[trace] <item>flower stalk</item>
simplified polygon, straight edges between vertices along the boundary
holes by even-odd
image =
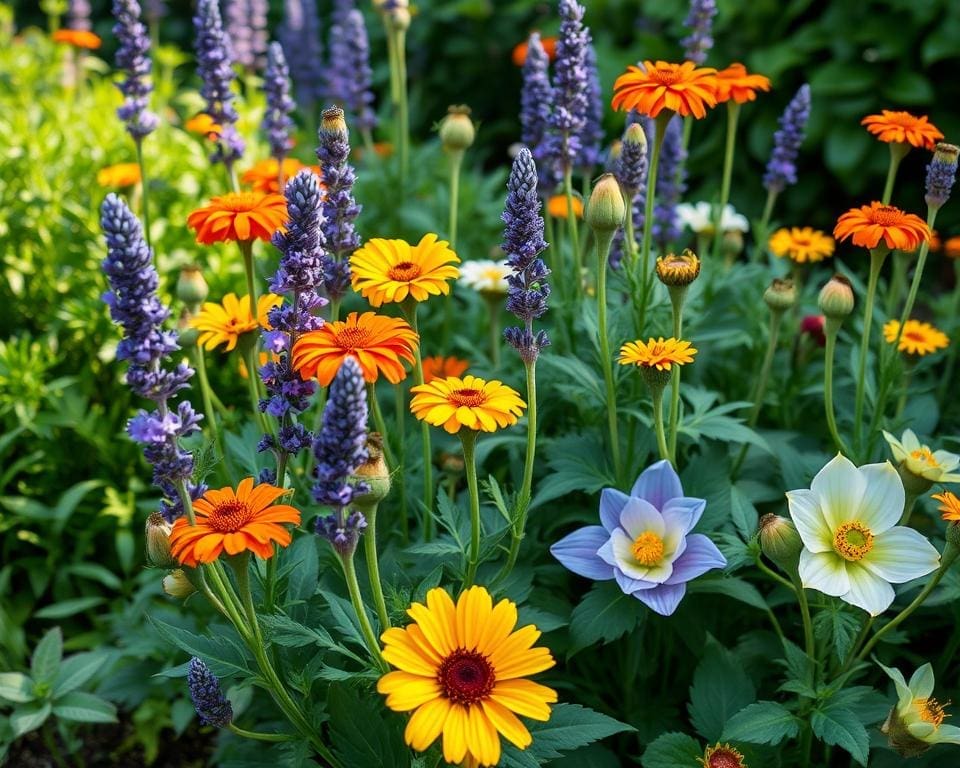
[[[723,212],[729,200],[732,176],[733,163],[736,145],[736,135],[740,106],[735,100],[729,100],[727,104],[727,128],[719,206],[714,209],[714,225],[713,242],[711,251],[714,259],[718,259],[721,254],[723,236],[722,219]]]
[[[653,217],[659,161],[667,126],[673,113],[664,109],[656,118],[653,144],[647,176],[647,184],[644,219],[644,228],[640,256],[641,282],[639,320],[639,331],[642,335],[645,322],[646,312],[652,279],[651,275],[650,254],[652,241]]]
[[[854,428],[855,442],[858,448],[862,442],[862,423],[864,408],[866,373],[874,306],[879,276],[889,250],[885,245],[881,244],[870,251],[871,260],[864,314],[863,327],[859,356],[855,398],[855,409]]]
[[[619,480],[623,480],[623,472],[618,427],[616,390],[613,372],[613,360],[610,350],[607,313],[607,278],[609,254],[614,232],[596,231],[595,235],[597,258],[598,281],[597,288],[598,328],[601,364],[604,376],[609,435],[615,475]]]
[[[475,430],[467,429],[461,429],[459,434],[463,450],[466,475],[470,500],[471,539],[466,570],[462,589],[466,590],[474,584],[479,561],[481,532],[480,504],[475,455],[475,447],[478,434]]]
[[[424,532],[426,541],[432,540],[435,530],[433,515],[434,492],[431,438],[429,424],[425,421],[421,421],[421,426],[424,488],[423,493],[423,501],[425,509]],[[408,299],[400,305],[403,315],[415,333],[419,336],[417,303]],[[419,343],[414,347],[415,363],[415,379],[418,386],[424,384],[422,356]]]

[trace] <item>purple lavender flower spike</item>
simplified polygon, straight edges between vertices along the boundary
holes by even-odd
[[[660,461],[648,468],[640,475],[629,496],[614,489],[604,489],[601,496],[600,526],[586,526],[566,536],[551,547],[551,554],[568,569],[579,575],[596,580],[615,580],[624,593],[635,597],[660,615],[669,616],[674,612],[685,594],[687,582],[713,569],[726,567],[727,561],[710,539],[701,534],[690,534],[705,510],[705,500],[684,496],[679,479],[668,461]]]
[[[248,0],[249,4],[250,34],[250,45],[253,58],[253,68],[258,71],[262,71],[266,64],[267,53],[269,41],[268,22],[269,4],[268,0]]]
[[[689,30],[689,35],[680,41],[685,50],[684,55],[685,59],[692,61],[701,66],[706,60],[708,53],[713,46],[714,41],[712,35],[713,18],[717,13],[717,8],[715,0],[691,0],[689,13],[684,22],[684,26]]]
[[[341,104],[350,115],[355,125],[362,130],[373,130],[377,124],[377,117],[371,106],[374,100],[372,89],[372,72],[369,61],[369,43],[363,15],[358,9],[348,10],[332,27],[330,35],[330,60],[327,69],[327,94],[329,98]]]
[[[635,236],[642,231],[644,218],[644,207],[646,191],[647,163],[646,145],[629,139],[630,127],[640,119],[636,112],[631,112],[628,116],[628,125],[621,143],[621,152],[613,171],[631,205],[631,212]],[[610,264],[613,269],[619,269],[625,250],[625,228],[620,228],[615,235],[611,249]],[[645,134],[636,138],[646,138]]]
[[[225,28],[230,40],[233,61],[248,70],[253,68],[254,58],[252,46],[252,31],[250,13],[251,9],[249,0],[223,0],[223,12]]]
[[[937,143],[933,158],[927,168],[925,188],[925,201],[929,207],[938,209],[946,203],[949,197],[956,178],[959,147],[945,143]]]
[[[112,30],[119,43],[115,60],[117,68],[125,71],[125,79],[117,86],[126,98],[116,112],[126,125],[127,132],[138,142],[153,131],[158,123],[158,116],[149,110],[149,98],[152,91],[150,80],[152,65],[150,54],[150,41],[145,25],[140,21],[141,9],[137,0],[114,0],[112,10],[116,22]]]
[[[603,122],[604,105],[595,49],[591,43],[587,47],[586,65],[587,73],[587,106],[585,124],[580,136],[580,149],[578,157],[577,166],[588,173],[600,162],[604,137]]]
[[[67,25],[69,29],[87,31],[91,30],[91,6],[88,0],[70,0],[68,7],[68,23]]]
[[[667,124],[659,161],[654,212],[653,237],[663,251],[682,235],[682,223],[677,212],[677,208],[686,189],[686,159],[687,153],[682,144],[682,120],[676,115]],[[644,122],[649,146],[653,145],[654,122],[647,118]]]
[[[206,101],[206,111],[222,129],[216,149],[211,157],[211,162],[222,162],[230,170],[234,162],[243,155],[245,144],[235,127],[238,115],[232,103],[235,96],[230,88],[235,76],[231,65],[233,61],[230,40],[223,28],[217,0],[198,0],[197,13],[193,20],[196,34],[195,43],[198,71],[203,82],[201,93]]]
[[[558,167],[557,172],[561,175],[576,164],[582,146],[581,137],[587,121],[589,83],[588,82],[587,55],[591,40],[589,31],[584,27],[582,20],[585,10],[576,0],[560,0],[559,7],[561,22],[556,49],[553,102],[549,123],[551,129],[548,155],[557,159]]]
[[[349,256],[360,246],[360,239],[355,227],[355,221],[362,209],[356,202],[353,195],[353,187],[356,177],[353,169],[348,160],[350,150],[349,135],[342,108],[334,107],[323,111],[319,134],[318,157],[326,190],[322,208],[323,216],[322,228],[329,254],[324,267],[324,283],[328,296],[334,300],[339,300],[350,288],[350,275]]]
[[[146,18],[151,25],[157,24],[163,17],[167,16],[169,11],[165,0],[145,0],[144,7],[144,14]]]
[[[336,513],[317,521],[316,532],[328,539],[340,554],[351,554],[366,523],[362,514],[355,511],[347,515],[347,508],[357,496],[367,492],[369,487],[363,482],[350,482],[350,477],[367,459],[367,415],[366,387],[359,363],[352,357],[346,357],[329,388],[329,398],[323,412],[323,426],[314,443],[313,448],[317,462],[314,474],[313,498],[319,503],[333,507]]]
[[[525,364],[532,364],[537,358],[541,349],[550,343],[545,330],[533,333],[533,320],[542,316],[547,310],[547,301],[550,295],[550,287],[546,280],[551,271],[538,256],[548,245],[543,238],[544,220],[540,214],[541,202],[537,192],[537,168],[530,150],[523,146],[514,160],[507,186],[508,194],[502,219],[505,223],[502,247],[513,272],[508,278],[509,290],[507,309],[523,322],[523,327],[512,327],[505,330],[504,337],[519,352]]]
[[[227,727],[233,720],[233,707],[224,695],[219,681],[203,661],[194,656],[190,661],[187,678],[188,687],[191,699],[202,724],[223,728]]]
[[[780,128],[774,133],[774,147],[763,178],[763,185],[770,193],[779,194],[787,186],[797,183],[797,174],[796,161],[800,146],[804,139],[804,133],[810,112],[811,102],[810,86],[804,83],[787,106],[779,121]]]
[[[325,97],[325,77],[321,44],[321,32],[316,0],[284,0],[284,18],[278,34],[285,53],[298,102],[308,110],[312,110],[314,105]]]
[[[267,136],[272,156],[281,164],[292,146],[291,131],[295,126],[291,114],[295,109],[295,105],[289,94],[289,70],[280,43],[273,42],[269,48],[263,88],[266,95],[266,109],[261,127]]]
[[[113,320],[123,328],[124,337],[117,346],[116,359],[129,361],[127,383],[135,394],[154,401],[156,409],[150,412],[141,411],[128,423],[128,434],[143,445],[144,455],[153,467],[153,482],[164,494],[160,510],[170,522],[183,513],[178,488],[179,483],[184,482],[191,497],[196,499],[206,491],[205,485],[192,483],[193,456],[180,448],[179,439],[199,430],[200,416],[194,412],[189,402],[183,401],[174,407],[170,400],[187,385],[194,372],[183,362],[172,368],[163,365],[179,347],[175,333],[162,328],[170,314],[157,295],[159,279],[152,262],[153,256],[144,239],[140,223],[120,198],[110,193],[101,206],[101,225],[107,245],[107,255],[102,264],[111,288],[103,297]]]
[[[546,192],[553,188],[557,182],[554,172],[557,160],[547,154],[553,150],[551,144],[547,139],[553,92],[549,74],[549,59],[541,43],[539,33],[533,33],[529,36],[527,54],[522,72],[521,109],[520,115],[521,127],[521,140],[531,151],[540,171],[540,188]]]

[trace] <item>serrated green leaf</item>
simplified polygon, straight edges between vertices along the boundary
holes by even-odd
[[[758,609],[766,611],[768,607],[764,597],[754,585],[742,579],[736,577],[701,578],[688,584],[688,592],[692,594],[697,593],[722,594]]]
[[[216,676],[223,677],[238,674],[249,675],[251,671],[244,651],[227,636],[219,636],[209,638],[197,635],[182,628],[164,622],[152,616],[147,616],[150,622],[164,639],[192,656],[196,656],[204,660]]]
[[[64,659],[57,673],[54,685],[54,696],[59,697],[80,687],[90,680],[102,666],[106,660],[106,655],[95,652],[77,654]]]
[[[327,712],[330,717],[329,727],[331,734],[330,741],[344,766],[377,766],[381,768],[406,768],[409,762],[409,753],[397,725],[400,721],[395,718],[385,718],[377,700],[369,696],[361,696],[356,690],[334,682],[330,687],[327,697]]]
[[[703,656],[695,671],[690,691],[689,714],[693,725],[705,740],[712,743],[719,740],[729,719],[756,699],[755,687],[744,669],[741,661],[711,638],[706,645]]]
[[[642,613],[641,604],[637,599],[623,593],[615,583],[611,582],[597,582],[574,609],[570,620],[571,654],[601,640],[609,642],[634,629]]]
[[[631,726],[603,714],[576,704],[562,703],[553,707],[550,720],[545,723],[532,723],[529,729],[534,742],[526,751],[539,760],[549,760],[561,757],[563,752],[568,752],[617,733],[636,730]]]
[[[866,730],[853,711],[843,706],[828,706],[814,710],[811,719],[811,726],[815,735],[827,744],[838,746],[846,751],[861,765],[866,766],[869,754],[869,737]]]
[[[7,673],[0,673],[0,699],[13,703],[25,703],[34,700],[34,681],[28,676],[24,674],[16,672],[11,672]]]
[[[52,707],[48,701],[43,703],[15,709],[10,715],[9,721],[15,738],[38,728],[45,722],[51,713]]]
[[[795,738],[799,732],[800,720],[780,703],[769,701],[760,701],[746,707],[732,717],[727,723],[722,736],[723,741],[743,741],[748,743],[777,745],[786,738]]]
[[[109,723],[117,721],[115,705],[95,695],[80,691],[73,691],[55,700],[53,704],[53,714],[60,718],[77,722],[94,723]]]
[[[860,618],[844,608],[844,604],[838,600],[831,600],[825,609],[818,611],[813,620],[813,626],[816,638],[825,645],[832,648],[840,662],[845,662],[848,654],[852,648],[854,641],[862,623]]]
[[[283,563],[285,567],[280,570],[288,573],[286,596],[288,601],[308,600],[316,591],[319,574],[318,538],[314,536],[307,536],[296,539],[290,547],[285,551]]]
[[[681,733],[664,733],[648,745],[641,759],[641,765],[646,768],[692,768],[698,765],[697,759],[702,757],[703,750],[698,742],[688,735]]]
[[[54,627],[45,634],[34,650],[31,660],[31,670],[34,681],[38,684],[52,684],[55,678],[62,659],[63,639],[60,627]]]

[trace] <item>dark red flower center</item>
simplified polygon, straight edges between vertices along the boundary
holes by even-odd
[[[459,649],[449,655],[441,664],[438,671],[438,680],[446,697],[455,703],[464,704],[475,704],[486,698],[492,690],[495,682],[495,672],[487,657],[475,651]]]
[[[238,531],[252,518],[252,512],[247,503],[238,499],[233,499],[217,505],[208,517],[208,526],[221,533],[229,533]]]

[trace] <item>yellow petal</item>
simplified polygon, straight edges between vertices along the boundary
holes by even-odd
[[[480,706],[474,705],[468,709],[468,750],[482,766],[495,766],[499,762],[501,750],[500,739],[495,726],[485,714]]]
[[[515,715],[502,705],[491,699],[486,699],[481,702],[484,712],[499,732],[512,743],[520,749],[524,749],[532,743],[532,738],[524,725]]]
[[[467,737],[468,717],[466,708],[458,704],[452,704],[443,729],[443,752],[444,758],[448,763],[459,764],[464,758],[467,751]]]
[[[548,720],[550,716],[550,703],[556,703],[558,698],[555,691],[547,687],[528,680],[499,680],[490,694],[491,698],[519,715],[542,721]]]
[[[378,682],[377,689],[379,693],[387,695],[386,703],[389,708],[395,711],[409,711],[437,698],[440,696],[440,686],[435,677],[431,678],[415,675],[402,671],[393,671],[382,676]]]
[[[411,716],[405,730],[405,742],[416,751],[422,752],[429,748],[443,730],[451,707],[449,700],[442,698],[437,698],[419,707]]]

